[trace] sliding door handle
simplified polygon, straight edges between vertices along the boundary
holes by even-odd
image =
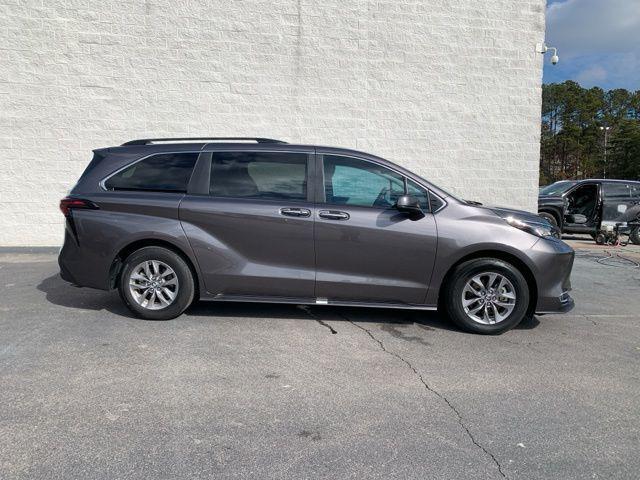
[[[308,209],[304,208],[292,208],[286,207],[280,209],[280,214],[285,216],[300,217],[310,217],[312,212]]]
[[[347,212],[332,210],[321,210],[318,215],[322,218],[332,220],[347,220],[351,217]]]

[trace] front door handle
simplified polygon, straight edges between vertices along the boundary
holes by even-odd
[[[347,220],[351,217],[348,213],[340,211],[332,210],[322,210],[319,212],[319,216],[326,219],[333,220]]]
[[[285,216],[300,217],[310,217],[311,213],[312,212],[308,209],[304,208],[291,208],[287,207],[285,208],[281,208],[280,210],[280,214]]]

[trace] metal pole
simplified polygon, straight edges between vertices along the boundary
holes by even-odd
[[[607,158],[608,138],[608,131],[609,131],[611,127],[607,126],[608,127],[600,126],[599,128],[604,131],[604,161],[603,174],[603,178],[606,179]]]
[[[608,133],[609,127],[605,127],[605,134],[604,153],[604,167],[603,178],[606,179],[607,159],[607,153]]]

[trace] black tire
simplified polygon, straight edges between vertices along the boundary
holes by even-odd
[[[554,215],[546,212],[542,212],[537,214],[539,215],[539,216],[549,221],[553,226],[558,227],[558,223]]]
[[[606,238],[604,234],[599,233],[599,234],[596,235],[595,240],[596,244],[600,245],[604,245],[606,241]]]
[[[491,335],[500,334],[513,328],[517,325],[526,317],[529,305],[530,295],[528,284],[521,272],[511,264],[505,261],[493,258],[480,258],[465,262],[457,266],[448,280],[444,290],[445,297],[443,302],[452,321],[464,330],[474,333]],[[479,323],[468,316],[464,309],[462,302],[463,290],[468,281],[475,276],[485,272],[498,273],[510,281],[514,289],[516,299],[514,308],[506,318],[496,323],[490,324]]]
[[[634,244],[636,245],[640,245],[640,227],[634,227],[631,231],[629,236],[629,240]]]
[[[123,301],[126,305],[137,317],[150,320],[167,320],[175,318],[183,313],[193,301],[195,289],[193,275],[186,261],[178,254],[171,250],[161,247],[151,246],[139,249],[128,256],[124,262],[118,283],[118,290]],[[129,283],[132,272],[137,266],[144,262],[155,260],[162,262],[170,267],[175,273],[178,285],[175,297],[169,305],[156,310],[151,310],[138,304],[130,290]]]

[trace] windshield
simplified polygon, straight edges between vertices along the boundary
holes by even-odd
[[[560,195],[570,188],[570,187],[577,182],[571,181],[559,181],[554,183],[547,186],[543,187],[539,190],[539,195]]]

